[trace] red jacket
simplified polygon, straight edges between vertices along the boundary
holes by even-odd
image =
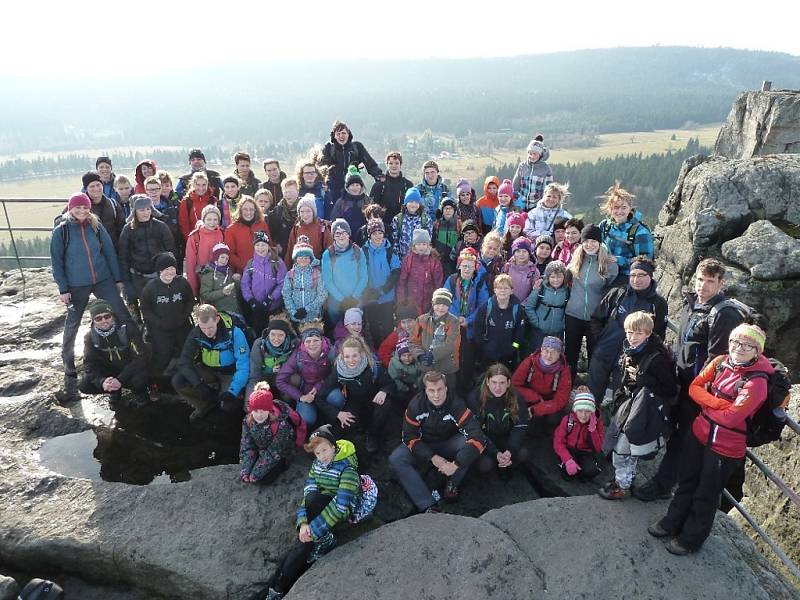
[[[185,276],[191,287],[196,297],[199,295],[200,281],[198,271],[198,267],[203,267],[211,261],[213,245],[223,242],[223,233],[219,228],[212,230],[202,226],[191,232],[187,240],[185,253],[186,263],[186,269]]]
[[[292,257],[293,250],[299,236],[305,235],[309,238],[309,242],[313,249],[314,254],[317,259],[321,260],[323,251],[333,244],[333,240],[330,229],[330,224],[326,221],[316,218],[311,223],[302,225],[296,222],[289,234],[286,251],[284,256],[287,267],[291,268],[293,264]]]
[[[381,363],[387,368],[394,354],[399,337],[399,327],[396,327],[381,343],[378,350],[378,356]]]
[[[746,450],[746,441],[747,419],[756,413],[767,397],[767,382],[765,378],[755,377],[746,382],[737,393],[737,387],[743,375],[749,372],[761,372],[771,375],[774,371],[767,358],[762,353],[753,365],[742,367],[732,366],[727,355],[719,356],[706,366],[690,385],[689,394],[693,401],[701,406],[701,414],[697,416],[692,426],[692,430],[698,441],[720,455],[732,458],[744,458]],[[717,366],[721,363],[721,370],[717,374]]]
[[[233,222],[224,232],[224,240],[231,250],[229,262],[232,269],[239,274],[243,273],[245,267],[248,261],[253,258],[253,233],[256,231],[266,231],[269,236],[269,227],[264,220],[247,225],[239,221]]]
[[[142,172],[142,165],[148,165],[153,171],[153,176],[157,171],[157,166],[154,160],[146,159],[138,163],[135,170],[135,184],[134,193],[138,194],[142,194],[146,193],[144,184],[145,178]]]
[[[560,369],[554,373],[548,374],[543,372],[539,365],[539,350],[523,360],[512,375],[512,383],[519,394],[523,397],[530,408],[535,418],[558,412],[565,408],[570,395],[572,384],[571,373],[563,353],[560,359]],[[558,381],[554,382],[557,374]]]
[[[430,255],[421,255],[411,252],[403,258],[400,275],[396,289],[398,305],[414,305],[419,315],[430,312],[432,295],[435,290],[443,286],[444,280],[443,268],[438,253],[433,249]]]
[[[584,424],[580,422],[575,412],[571,412],[563,418],[553,434],[553,448],[563,463],[574,458],[571,451],[592,452],[601,452],[604,438],[604,431],[602,419],[598,418],[595,432],[589,432],[588,423]],[[569,432],[569,423],[572,418],[572,428]]]
[[[178,211],[178,221],[180,230],[185,242],[188,238],[188,234],[196,228],[197,222],[201,220],[202,211],[205,206],[216,203],[216,198],[213,196],[209,185],[209,189],[203,197],[192,192],[191,197],[187,195],[181,200]],[[190,203],[191,205],[191,215],[190,212]]]

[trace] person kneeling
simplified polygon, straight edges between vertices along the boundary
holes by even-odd
[[[561,460],[562,475],[568,480],[576,478],[582,481],[589,481],[599,474],[601,470],[597,457],[602,450],[604,435],[603,421],[596,415],[596,404],[593,396],[585,385],[577,388],[571,412],[564,417],[554,433],[553,440],[553,446],[554,450]]]

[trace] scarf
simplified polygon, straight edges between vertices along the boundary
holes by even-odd
[[[343,358],[341,355],[337,357],[336,362],[337,373],[342,377],[348,379],[354,379],[366,369],[368,365],[368,357],[364,355],[361,358],[355,368],[348,368],[345,363]]]
[[[631,346],[627,339],[623,341],[623,351],[626,356],[634,356],[642,352],[646,346],[649,340],[649,336],[648,338],[636,347]]]
[[[475,280],[477,273],[471,279],[464,281],[460,275],[457,276],[456,285],[456,289],[459,299],[459,308],[460,316],[467,316],[469,313],[469,309],[468,305],[469,301],[469,295],[470,289]]]
[[[116,323],[107,331],[103,331],[97,328],[97,326],[93,325],[93,328],[96,334],[102,338],[107,338],[111,336],[116,330]]]
[[[555,361],[552,365],[545,364],[543,358],[540,353],[538,360],[538,367],[546,374],[552,374],[558,372],[561,368],[561,361],[559,360]]]

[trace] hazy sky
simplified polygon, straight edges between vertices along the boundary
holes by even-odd
[[[764,6],[752,2],[708,0],[606,1],[517,1],[431,2],[419,0],[358,3],[359,10],[340,2],[282,2],[274,0],[225,2],[154,0],[88,2],[84,0],[45,2],[12,2],[3,7],[4,30],[0,40],[0,74],[63,76],[72,79],[146,70],[169,71],[193,65],[213,67],[232,62],[292,59],[347,58],[489,57],[621,46],[681,45],[771,50],[800,55],[800,37],[796,34],[800,2],[778,2],[765,19]]]

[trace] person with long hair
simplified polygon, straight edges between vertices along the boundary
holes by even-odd
[[[253,257],[254,252],[253,245],[253,234],[257,231],[263,231],[270,235],[270,231],[258,204],[252,197],[246,195],[241,197],[237,208],[233,215],[232,223],[224,230],[224,240],[230,250],[229,264],[236,273],[242,274],[247,264]]]

